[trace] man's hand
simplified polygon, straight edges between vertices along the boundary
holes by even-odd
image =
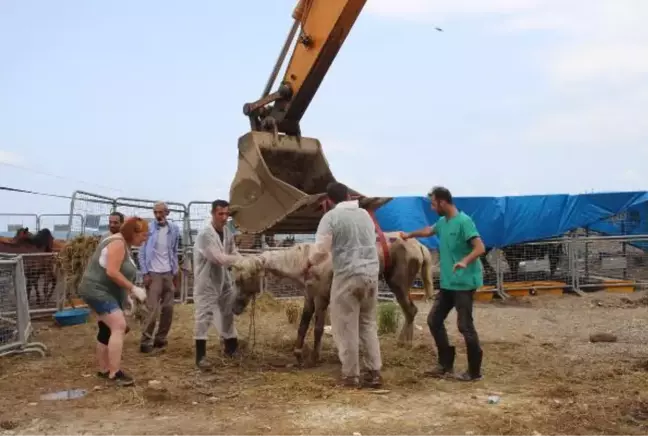
[[[177,291],[178,287],[180,275],[180,272],[179,272],[173,277],[172,282],[173,286]]]
[[[453,268],[453,272],[455,272],[459,269],[465,269],[467,266],[466,262],[462,260],[454,264]]]
[[[153,278],[149,275],[151,274],[145,274],[143,277],[143,284],[145,288],[147,288],[151,285],[152,279]]]
[[[404,240],[410,239],[409,238],[409,234],[405,232],[401,231],[399,233],[400,238]]]

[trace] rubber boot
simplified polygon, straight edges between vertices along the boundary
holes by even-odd
[[[226,356],[231,357],[232,357],[237,350],[238,348],[238,340],[239,339],[235,338],[224,339],[224,352]]]
[[[196,365],[199,369],[207,371],[211,370],[212,364],[206,358],[206,340],[195,340],[196,352]]]

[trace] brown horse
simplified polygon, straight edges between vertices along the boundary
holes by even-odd
[[[49,302],[56,286],[57,281],[56,272],[56,262],[53,252],[54,239],[50,230],[46,228],[42,229],[35,235],[31,234],[28,228],[19,229],[11,242],[4,241],[0,241],[0,254],[19,255],[23,255],[23,263],[26,282],[28,300],[30,299],[32,288],[36,293],[36,303],[39,305],[41,300],[38,287],[38,282],[41,276],[45,277],[43,295],[45,298],[45,302]],[[38,254],[40,253],[53,253],[51,254]]]
[[[301,243],[286,249],[267,251],[257,256],[245,256],[238,262],[232,266],[233,277],[238,289],[233,308],[235,314],[240,315],[253,297],[262,290],[263,277],[266,271],[276,276],[290,279],[304,289],[304,304],[294,351],[299,364],[303,363],[302,354],[304,340],[312,318],[315,314],[314,347],[310,362],[315,365],[319,359],[326,312],[330,299],[331,284],[333,275],[330,255],[323,263],[313,267],[308,279],[303,274],[307,263],[308,255],[315,244]],[[399,238],[390,238],[389,249],[390,262],[386,266],[383,253],[379,246],[380,270],[397,300],[405,316],[405,321],[399,339],[400,343],[411,343],[413,336],[414,318],[419,310],[409,295],[410,288],[417,275],[421,274],[427,297],[431,298],[433,291],[433,270],[436,264],[429,250],[415,239],[404,241]]]

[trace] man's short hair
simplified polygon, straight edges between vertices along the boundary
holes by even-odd
[[[115,211],[115,212],[110,213],[109,217],[110,216],[117,216],[119,219],[120,223],[122,223],[123,224],[125,219],[124,215],[120,212]]]
[[[433,188],[429,191],[428,196],[431,200],[433,197],[439,201],[443,200],[449,204],[453,204],[453,199],[452,195],[448,189],[444,187],[438,186]]]
[[[211,210],[212,212],[216,210],[218,208],[225,208],[229,207],[229,203],[226,200],[218,199],[214,201],[213,201],[211,205]]]
[[[348,196],[349,190],[347,186],[341,183],[337,182],[333,182],[327,185],[327,194],[330,200],[336,204],[347,200]]]

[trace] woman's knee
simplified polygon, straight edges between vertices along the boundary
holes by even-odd
[[[111,335],[118,334],[125,334],[127,326],[126,320],[124,315],[122,311],[118,310],[102,317],[102,320],[108,327],[110,329]]]

